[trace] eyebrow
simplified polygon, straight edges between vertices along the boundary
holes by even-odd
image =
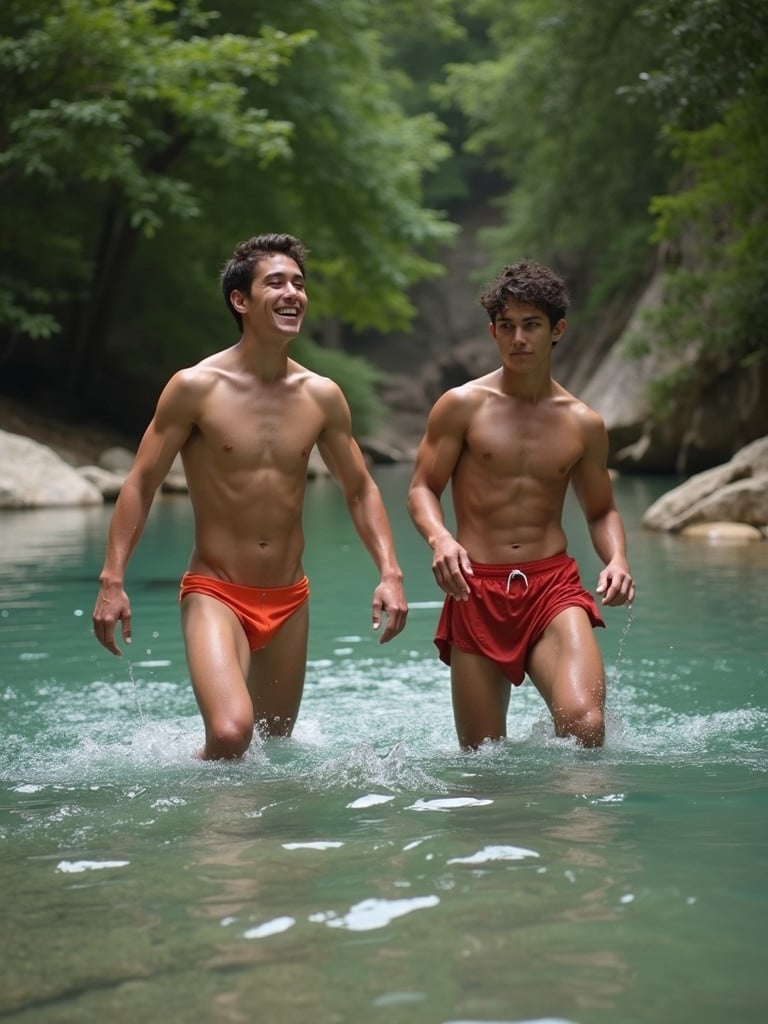
[[[545,314],[537,313],[522,316],[522,322],[526,322],[541,321],[545,319]],[[497,318],[499,321],[510,322],[513,318],[502,313]]]

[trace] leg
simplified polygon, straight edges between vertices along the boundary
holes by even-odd
[[[302,695],[306,669],[309,616],[309,603],[305,602],[285,622],[266,647],[252,653],[248,683],[256,725],[263,737],[290,736],[297,718]]]
[[[191,593],[185,596],[181,604],[182,627],[193,690],[205,725],[205,746],[199,755],[204,759],[231,758],[242,756],[251,742],[254,724],[254,711],[246,680],[250,653],[243,629],[234,613],[221,602],[207,595]]]
[[[565,610],[555,617],[531,651],[526,666],[529,675],[550,709],[558,737],[575,737],[582,746],[592,747],[602,746],[604,738],[605,675],[602,657],[588,616],[582,608],[574,607]]]
[[[454,719],[459,743],[463,749],[475,749],[487,740],[498,740],[506,736],[506,719],[510,695],[510,684],[496,666],[482,655],[470,654],[452,646],[451,655],[451,676]]]

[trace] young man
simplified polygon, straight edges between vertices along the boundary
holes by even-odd
[[[576,562],[567,555],[561,516],[569,481],[583,509],[592,542],[604,565],[596,584],[604,606],[632,602],[635,587],[626,560],[624,528],[614,502],[607,464],[608,438],[602,419],[551,378],[552,350],[566,329],[567,297],[563,280],[548,268],[526,259],[505,268],[480,296],[502,364],[499,369],[447,392],[434,404],[418,454],[407,503],[414,523],[433,551],[433,573],[446,596],[435,639],[442,660],[451,666],[453,709],[459,742],[465,749],[505,737],[510,685],[521,685],[526,672],[550,708],[557,737],[574,737],[583,746],[600,746],[604,739],[605,670],[592,627],[604,625],[592,596],[582,587]],[[446,528],[440,498],[450,479],[457,537]]]
[[[116,656],[121,654],[114,635],[119,621],[125,643],[131,640],[131,608],[123,585],[127,564],[139,540],[155,494],[180,451],[195,517],[194,545],[180,591],[182,629],[193,690],[206,727],[202,759],[240,757],[248,748],[255,727],[265,737],[290,735],[299,710],[306,668],[309,585],[302,566],[303,545],[302,512],[309,456],[315,444],[344,493],[355,529],[375,562],[381,578],[373,594],[373,629],[387,615],[380,643],[395,637],[406,625],[407,607],[388,518],[378,489],[351,434],[351,413],[339,386],[288,358],[288,345],[299,333],[308,302],[305,287],[306,249],[298,239],[286,234],[265,234],[240,243],[220,276],[224,298],[242,333],[238,343],[176,373],[164,387],[112,516],[93,620],[96,639]]]

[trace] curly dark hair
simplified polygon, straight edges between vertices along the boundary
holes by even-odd
[[[546,314],[552,327],[565,316],[569,303],[569,299],[564,280],[550,268],[528,258],[504,267],[493,281],[484,288],[480,294],[479,300],[493,324],[503,311],[510,298],[535,306]]]
[[[254,236],[237,244],[230,259],[226,262],[221,272],[220,279],[223,296],[227,307],[235,318],[238,325],[242,329],[242,317],[231,304],[230,297],[233,290],[249,293],[256,267],[260,261],[276,254],[284,254],[296,262],[302,274],[306,276],[305,267],[309,252],[301,240],[292,235],[279,233],[266,233]]]

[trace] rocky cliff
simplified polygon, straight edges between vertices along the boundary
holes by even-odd
[[[645,316],[664,302],[664,269],[662,261],[639,287],[615,300],[591,327],[570,327],[555,353],[554,372],[559,382],[603,415],[610,436],[612,466],[626,472],[690,475],[727,461],[748,442],[768,434],[768,359],[744,367],[724,357],[705,359],[700,346],[692,345],[684,352],[635,358],[628,353],[628,341],[643,333]],[[423,285],[412,296],[417,309],[413,334],[365,337],[362,350],[389,374],[383,397],[391,413],[378,431],[381,443],[410,457],[421,435],[429,409],[439,393],[498,366],[497,353],[487,333],[484,313],[478,302],[479,273],[490,259],[477,240],[482,218],[464,224],[461,242],[445,257],[446,275]],[[686,371],[672,403],[662,412],[652,408],[648,385],[661,375],[682,367]]]

